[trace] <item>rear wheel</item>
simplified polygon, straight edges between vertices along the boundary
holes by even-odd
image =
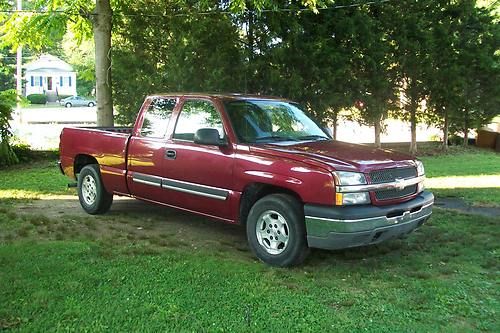
[[[248,242],[254,254],[262,261],[270,265],[284,267],[297,265],[303,262],[309,252],[307,244],[303,210],[301,205],[294,197],[284,194],[273,194],[265,197],[256,202],[250,211],[247,221],[246,229]]]
[[[92,107],[96,105],[92,102],[89,102],[88,105],[88,107]]]
[[[113,195],[107,192],[103,185],[99,170],[99,166],[95,164],[84,166],[78,177],[78,194],[80,203],[83,209],[88,213],[93,215],[96,214],[102,214],[108,211],[113,201]]]

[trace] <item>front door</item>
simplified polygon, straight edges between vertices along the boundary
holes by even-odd
[[[145,102],[146,113],[143,113],[142,119],[137,120],[138,126],[130,139],[128,151],[128,167],[127,180],[130,192],[137,197],[162,203],[166,203],[165,192],[161,187],[162,171],[165,156],[166,142],[166,135],[172,113],[177,103],[177,98],[171,97],[162,98],[158,97]]]
[[[218,130],[221,139],[225,139],[225,131],[220,113],[210,100],[190,98],[183,101],[172,136],[166,145],[165,157],[162,170],[163,180],[162,186],[167,193],[168,203],[178,207],[224,219],[231,220],[236,219],[231,214],[231,202],[234,198],[232,189],[233,185],[233,148],[229,145],[223,147],[194,144],[194,133],[201,128],[214,128]]]
[[[53,90],[52,86],[53,84],[53,80],[52,80],[53,78],[49,76],[48,78],[47,76],[47,89],[48,91],[52,91]]]

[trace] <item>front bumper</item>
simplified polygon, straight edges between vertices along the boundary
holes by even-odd
[[[399,204],[384,206],[350,206],[336,207],[312,205],[306,204],[304,207],[308,246],[325,249],[341,249],[379,243],[389,239],[400,237],[411,232],[423,224],[431,216],[434,197],[432,193],[425,191],[412,200]]]

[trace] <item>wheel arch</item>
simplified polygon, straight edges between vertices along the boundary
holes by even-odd
[[[77,174],[79,174],[82,169],[87,165],[91,164],[95,164],[99,165],[99,164],[95,157],[85,154],[77,154],[79,155],[75,156],[73,167],[75,179]]]
[[[269,184],[256,182],[247,185],[244,189],[241,196],[239,209],[238,224],[245,225],[251,208],[258,200],[268,195],[273,194],[286,194],[291,196],[295,198],[299,203],[303,204],[303,201],[299,195],[295,192],[287,188]]]

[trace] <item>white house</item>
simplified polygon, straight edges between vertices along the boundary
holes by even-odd
[[[76,74],[71,65],[56,57],[49,54],[44,54],[38,59],[25,65],[26,71],[25,75],[26,83],[26,96],[33,94],[46,94],[49,100],[55,100],[62,95],[76,95]]]

